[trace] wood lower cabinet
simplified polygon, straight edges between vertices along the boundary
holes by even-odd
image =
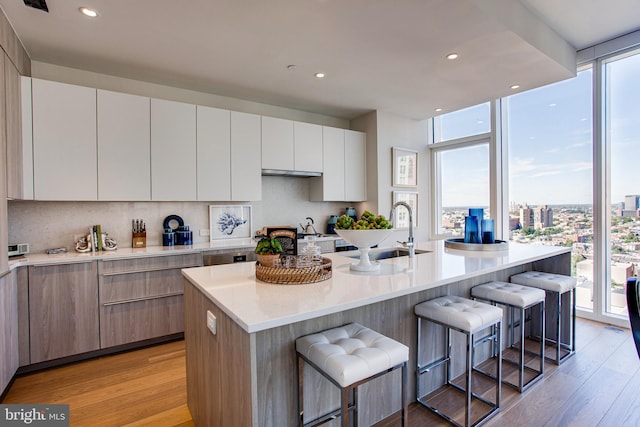
[[[194,267],[202,265],[202,258],[200,254],[188,254],[123,260],[99,261],[100,342],[101,349],[184,332],[183,289],[182,268]]]
[[[96,262],[79,263],[58,265],[29,266],[29,306],[30,360],[32,364],[83,353],[99,349],[98,287]]]
[[[13,377],[18,368],[19,362],[18,339],[18,324],[17,281],[15,271],[13,271],[0,278],[0,395],[1,395]]]

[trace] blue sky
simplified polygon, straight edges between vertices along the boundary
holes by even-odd
[[[511,96],[506,100],[509,147],[509,202],[524,203],[534,206],[541,204],[592,204],[592,167],[593,163],[592,128],[592,71],[588,69],[579,73],[575,78]],[[640,83],[635,76],[640,75],[640,54],[609,63],[606,67],[607,119],[607,133],[611,146],[611,202],[621,202],[626,194],[640,194],[640,92]],[[488,150],[477,147],[444,155],[443,188],[443,206],[488,205]],[[489,131],[489,109],[488,104],[471,108],[441,117],[443,140]]]

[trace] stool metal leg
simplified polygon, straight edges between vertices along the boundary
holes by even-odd
[[[575,353],[575,348],[576,340],[575,342],[576,324],[576,307],[577,299],[576,294],[576,290],[575,288],[571,290],[573,298],[572,297],[573,300],[571,312],[572,320],[572,337],[571,350],[572,354]]]
[[[545,349],[546,335],[546,329],[545,308],[546,302],[542,301],[540,305],[540,318],[542,323],[541,327],[542,333],[541,331],[542,337],[540,343],[540,368],[541,376],[545,375],[544,374]]]
[[[496,402],[495,406],[494,411],[499,411],[501,407],[501,394],[502,372],[502,343],[501,339],[502,335],[501,326],[501,322],[496,323],[496,335],[494,339],[496,340],[498,349],[498,354],[496,358],[496,368],[497,372],[496,387]]]
[[[297,365],[297,369],[298,391],[297,395],[298,413],[298,426],[300,427],[304,426],[304,411],[303,404],[304,400],[303,389],[303,374],[304,362],[300,356],[296,353]]]
[[[403,427],[408,427],[408,403],[407,394],[408,372],[408,361],[403,364],[402,369],[402,382],[401,403],[402,407],[401,412],[401,422]]]
[[[415,372],[415,376],[416,400],[419,400],[421,395],[420,373],[421,365],[420,359],[421,351],[421,317],[417,316],[417,325],[416,348],[416,364],[417,368]]]
[[[556,364],[560,365],[561,354],[562,338],[561,340],[562,326],[562,294],[558,293],[557,295],[558,299],[557,310],[558,319],[557,324],[557,331],[556,360]]]
[[[471,374],[473,367],[473,355],[474,351],[473,346],[473,334],[469,333],[467,336],[467,356],[465,377],[466,389],[465,414],[465,426],[471,426],[471,418],[472,378]]]
[[[522,391],[524,386],[524,378],[525,362],[524,358],[525,354],[525,309],[520,307],[520,347],[519,362],[520,366],[519,375],[519,390]],[[514,308],[511,309],[514,310]]]

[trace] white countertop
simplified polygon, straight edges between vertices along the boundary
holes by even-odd
[[[444,285],[450,283],[557,255],[570,252],[570,248],[519,244],[510,242],[508,250],[491,252],[454,250],[444,247],[444,241],[419,243],[415,248],[432,251],[428,253],[417,254],[413,260],[408,257],[380,260],[381,270],[376,273],[359,273],[350,271],[349,265],[357,260],[345,256],[346,252],[323,255],[332,260],[333,271],[331,279],[318,283],[299,285],[280,285],[261,282],[255,278],[255,263],[251,262],[183,269],[183,275],[247,332],[251,333],[339,312]]]
[[[255,248],[256,242],[252,239],[241,239],[232,241],[210,242],[179,246],[149,246],[145,248],[119,248],[113,251],[105,251],[81,253],[74,251],[70,251],[60,254],[32,253],[25,256],[17,257],[9,259],[9,265],[11,269],[21,266],[87,262],[105,259],[120,259],[160,256],[175,255],[205,252],[213,250],[230,250],[234,249],[245,250]]]
[[[61,264],[93,261],[107,259],[120,259],[175,255],[222,250],[231,250],[235,249],[242,250],[254,249],[258,241],[251,238],[243,239],[222,240],[202,243],[197,243],[193,245],[181,246],[149,246],[145,248],[138,248],[120,247],[113,251],[105,251],[80,253],[73,250],[60,254],[32,253],[19,257],[9,258],[9,266],[10,270],[21,266],[36,265]],[[329,236],[323,235],[315,239],[319,242],[323,241],[338,240],[339,236]],[[300,239],[299,243],[304,243],[304,240]]]

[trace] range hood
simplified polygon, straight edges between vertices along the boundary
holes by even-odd
[[[323,175],[319,172],[299,171],[285,170],[269,169],[262,169],[262,176],[282,176],[305,177],[318,177]]]

